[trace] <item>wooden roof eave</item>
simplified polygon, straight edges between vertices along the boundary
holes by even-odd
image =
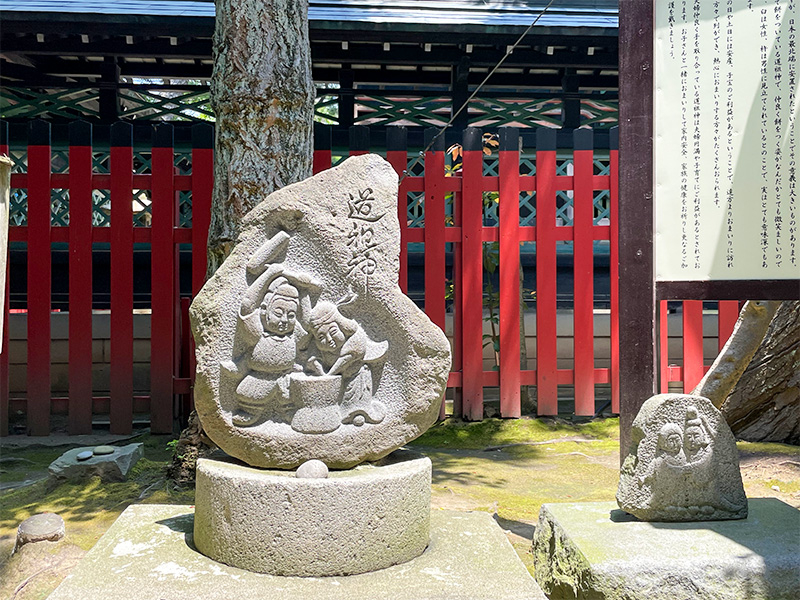
[[[70,13],[22,11],[4,11],[0,24],[0,33],[80,33],[101,35],[134,35],[197,37],[212,37],[214,29],[214,18],[198,16],[173,16],[128,14]],[[511,44],[525,31],[526,26],[521,25],[429,23],[370,21],[312,20],[308,21],[312,39],[343,40],[347,34],[357,33],[360,40],[390,42],[428,42],[430,34],[435,32],[440,43],[477,43],[477,36],[490,36],[492,44]],[[536,26],[532,33],[537,36],[552,38],[581,38],[616,42],[617,27],[557,26]]]

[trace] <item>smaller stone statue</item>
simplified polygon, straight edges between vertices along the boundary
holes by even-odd
[[[633,440],[631,449],[622,466],[617,499],[620,508],[644,521],[694,521],[744,518],[747,514],[747,502],[739,473],[738,454],[732,433],[717,409],[706,398],[688,395],[664,394],[649,399],[642,407],[633,424]]]

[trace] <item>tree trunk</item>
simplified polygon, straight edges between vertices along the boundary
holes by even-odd
[[[750,441],[779,442],[800,445],[800,301],[787,301],[782,304],[774,317],[764,340],[734,389],[722,407],[722,412],[737,438]]]
[[[273,191],[311,176],[313,144],[313,115],[315,92],[311,69],[306,0],[217,0],[214,42],[214,71],[211,84],[211,101],[216,115],[215,186],[213,192],[211,222],[208,239],[208,276],[212,275],[229,254],[239,234],[241,220],[257,204]],[[168,471],[180,483],[194,482],[196,459],[208,454],[212,449],[194,410],[189,418],[189,425],[182,433]]]
[[[726,399],[734,388],[764,340],[773,319],[781,303],[776,301],[751,301],[744,305],[731,335],[709,370],[691,393],[708,398],[717,408],[721,408]]]
[[[307,19],[307,0],[217,0],[214,42],[214,72],[211,84],[211,100],[216,116],[215,183],[209,239],[209,274],[214,272],[229,253],[239,234],[241,218],[272,191],[311,176],[313,111],[315,92],[311,71],[310,50]]]

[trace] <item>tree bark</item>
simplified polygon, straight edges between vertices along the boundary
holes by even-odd
[[[211,84],[211,100],[216,116],[215,177],[208,242],[208,276],[212,275],[230,253],[240,232],[241,220],[251,209],[273,191],[309,177],[312,173],[314,88],[311,66],[307,16],[308,0],[217,0],[214,42],[214,71]],[[208,455],[213,449],[194,410],[177,445],[169,471],[170,476],[179,483],[193,483],[197,458]]]
[[[779,442],[800,445],[800,301],[785,301],[778,310],[761,345],[722,408],[722,412],[737,438],[749,441]]]
[[[214,72],[211,84],[211,100],[216,116],[215,183],[209,239],[209,275],[215,271],[229,253],[239,234],[241,218],[272,191],[311,176],[312,156],[314,89],[311,67],[307,17],[307,0],[217,0],[214,42]]]
[[[730,393],[734,388],[766,336],[769,326],[781,303],[773,301],[748,301],[742,309],[734,330],[709,370],[691,393],[708,398],[717,408],[721,407]]]

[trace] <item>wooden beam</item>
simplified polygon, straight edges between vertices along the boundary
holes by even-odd
[[[631,440],[631,425],[642,404],[656,391],[657,358],[655,350],[657,337],[655,329],[655,301],[653,271],[653,4],[651,0],[620,0],[620,72],[619,265],[620,427],[620,461],[625,459]]]

